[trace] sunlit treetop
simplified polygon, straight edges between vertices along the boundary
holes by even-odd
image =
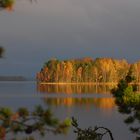
[[[13,6],[15,2],[15,0],[0,0],[0,9],[5,9],[10,11],[13,10]]]
[[[4,10],[13,11],[13,7],[15,3],[16,0],[0,0],[0,10]],[[37,1],[35,0],[27,0],[30,1],[32,3],[33,1]]]

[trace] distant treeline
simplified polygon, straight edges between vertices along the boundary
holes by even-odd
[[[25,78],[21,76],[0,76],[0,81],[26,81],[26,78]]]
[[[45,63],[43,67],[39,73],[37,73],[37,80],[40,82],[67,82],[71,83],[88,82],[94,82],[99,83],[104,82],[102,83],[111,82],[117,82],[121,79],[125,77],[129,70],[133,71],[132,72],[132,75],[135,76],[137,84],[138,83],[140,82],[140,61],[136,62],[137,63],[130,64],[124,59],[120,60],[109,58],[98,58],[94,60],[95,59],[89,58],[84,58],[82,59],[74,59],[59,61],[61,60],[54,59],[50,60]]]

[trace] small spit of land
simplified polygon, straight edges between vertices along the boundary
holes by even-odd
[[[27,79],[25,77],[21,76],[0,76],[0,81],[26,81]]]

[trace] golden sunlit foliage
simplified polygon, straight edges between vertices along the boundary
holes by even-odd
[[[103,93],[110,94],[111,89],[117,86],[115,85],[117,84],[100,84],[98,85],[94,84],[90,83],[92,84],[87,83],[86,85],[86,83],[80,84],[82,83],[74,84],[66,84],[68,83],[64,84],[63,83],[61,84],[53,84],[49,83],[51,84],[37,84],[37,91],[44,93],[50,94],[53,93],[61,94],[62,93],[71,94],[75,93],[79,94],[83,94],[90,93],[90,94],[95,93]]]
[[[88,82],[101,83],[111,82],[110,83],[116,82],[116,83],[121,79],[125,77],[130,68],[133,70],[133,75],[136,76],[136,82],[139,82],[140,80],[139,67],[140,69],[140,62],[138,62],[134,64],[129,64],[126,60],[122,59],[123,60],[118,60],[110,58],[98,58],[94,60],[90,58],[85,58],[81,59],[76,59],[66,60],[60,61],[56,59],[49,60],[49,61],[45,63],[43,67],[39,73],[37,73],[37,80],[40,82],[52,82],[63,83],[61,82],[70,83]]]
[[[15,2],[14,0],[0,0],[0,7],[1,9],[5,9],[10,11],[13,10],[13,6]]]

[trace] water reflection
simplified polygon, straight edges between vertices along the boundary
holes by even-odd
[[[61,105],[69,107],[75,106],[79,105],[78,106],[84,105],[83,106],[90,108],[91,106],[95,106],[96,108],[100,108],[104,110],[105,109],[106,111],[106,109],[110,110],[115,107],[115,105],[114,98],[73,98],[70,97],[66,98],[44,98],[45,103],[49,105],[59,106]]]
[[[82,84],[37,84],[37,89],[39,92],[50,93],[65,93],[67,94],[78,93],[82,94],[80,93],[110,93],[110,91],[113,87],[114,88],[115,85],[107,85],[103,84],[101,85],[85,84],[86,85]]]
[[[89,84],[85,85],[77,84],[76,85],[72,84],[55,84],[57,85],[51,84],[38,84],[37,86],[37,90],[42,93],[47,93],[45,94],[44,95],[44,101],[47,105],[60,106],[72,107],[73,106],[80,106],[82,105],[89,108],[95,106],[95,108],[100,108],[104,110],[108,109],[109,110],[110,110],[115,107],[115,105],[114,98],[109,94],[111,89],[115,86],[111,85],[95,85]],[[55,94],[49,94],[51,93],[57,93]],[[107,94],[102,94],[104,93],[109,93]],[[56,95],[55,99],[54,96],[54,95]],[[52,97],[48,96],[51,95]],[[59,97],[58,95],[59,93]],[[92,93],[94,94],[91,94]],[[99,93],[101,94],[98,94]]]

